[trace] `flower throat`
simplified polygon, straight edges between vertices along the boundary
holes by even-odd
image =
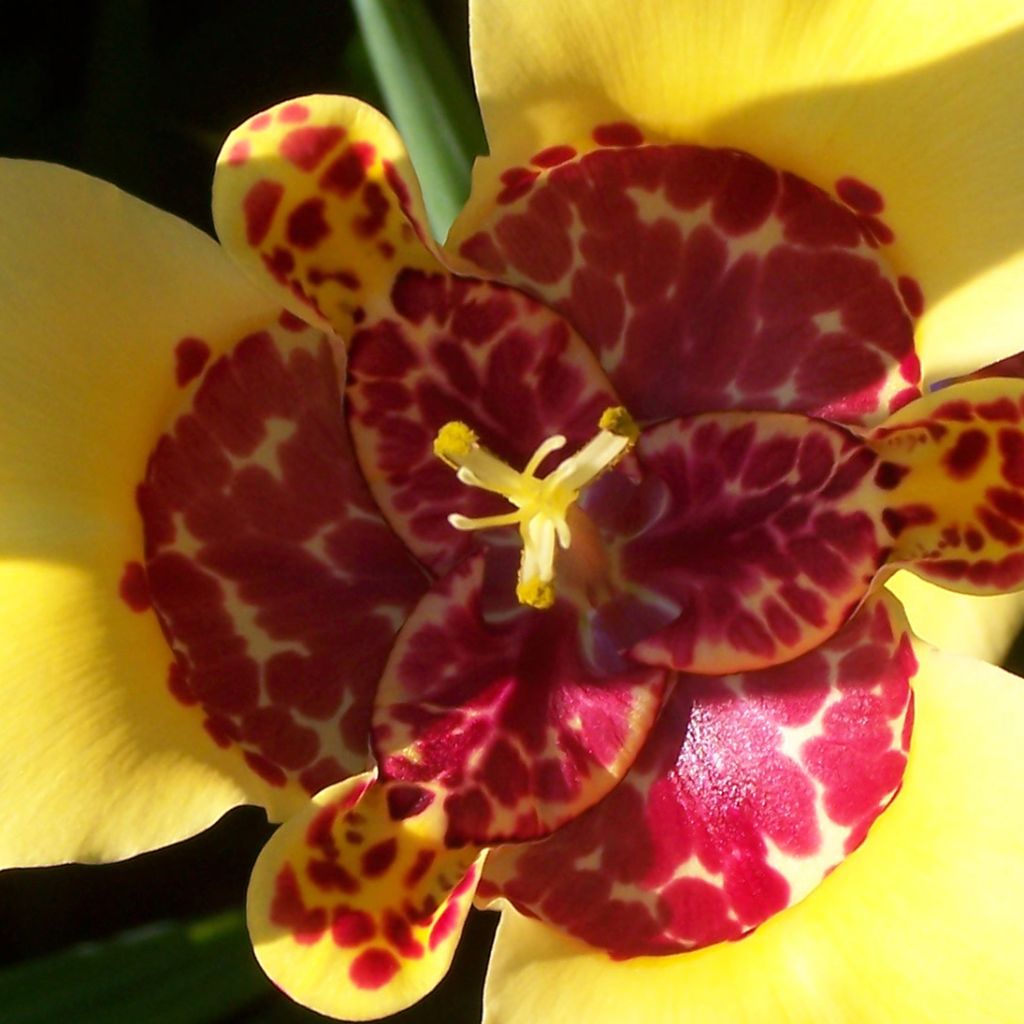
[[[501,495],[515,508],[504,514],[474,518],[455,513],[448,516],[449,523],[458,530],[476,530],[518,525],[522,550],[516,596],[521,603],[539,609],[550,608],[555,600],[554,580],[556,549],[568,550],[573,540],[569,514],[584,488],[623,457],[633,446],[640,431],[626,409],[620,406],[607,408],[598,421],[598,433],[574,454],[565,459],[545,477],[537,477],[537,470],[548,455],[563,448],[568,440],[562,435],[552,435],[538,446],[521,472],[515,470],[481,445],[476,433],[463,422],[451,421],[438,430],[433,447],[434,453],[455,470],[461,483]]]

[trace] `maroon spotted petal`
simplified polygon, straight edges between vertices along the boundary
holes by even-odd
[[[909,682],[917,668],[900,608],[890,597],[874,597],[840,633],[816,650],[791,663],[760,672],[720,678],[680,676],[643,751],[622,783],[598,805],[543,841],[493,851],[479,895],[504,896],[520,909],[620,958],[675,953],[738,937],[805,896],[863,840],[869,827],[898,790],[906,764],[912,718]]]
[[[372,699],[395,633],[427,586],[427,578],[378,514],[354,461],[342,414],[335,363],[326,336],[285,315],[281,324],[245,338],[209,368],[152,453],[138,497],[145,528],[146,566],[152,600],[177,659],[171,685],[178,699],[201,706],[209,734],[222,746],[238,745],[251,768],[275,785],[295,778],[311,793],[366,767]]]
[[[834,633],[858,605],[887,554],[889,538],[873,511],[878,495],[871,473],[877,460],[872,450],[845,429],[793,414],[721,413],[671,421],[645,432],[636,448],[650,487],[653,476],[661,482],[662,504],[652,523],[622,544],[618,554],[621,574],[632,584],[633,597],[671,622],[634,645],[632,655],[646,663],[714,675],[762,667],[794,658]]]
[[[374,718],[374,745],[384,780],[433,781],[447,787],[448,842],[489,845],[501,840],[532,838],[546,834],[597,801],[623,776],[654,721],[664,690],[665,672],[641,666],[621,666],[617,672],[599,672],[589,663],[576,607],[563,598],[545,612],[523,607],[488,615],[486,589],[491,586],[510,594],[515,577],[499,571],[500,580],[488,580],[487,557],[476,554],[442,580],[420,602],[399,637],[380,686]]]
[[[483,444],[516,469],[521,469],[539,444],[553,434],[565,435],[570,453],[595,435],[601,412],[619,402],[589,349],[560,317],[517,291],[486,283],[409,270],[401,275],[391,294],[391,315],[365,324],[352,339],[346,397],[349,421],[358,457],[377,502],[397,532],[422,561],[438,574],[446,572],[473,548],[472,537],[453,530],[446,518],[452,512],[475,516],[507,513],[511,506],[500,497],[464,485],[433,453],[432,444],[438,429],[451,420],[462,420],[478,433]]]
[[[475,234],[463,241],[458,252],[481,272],[525,289],[565,315],[598,354],[616,390],[636,418],[647,422],[716,409],[773,409],[806,412],[842,423],[875,423],[918,394],[919,365],[914,352],[911,312],[920,313],[919,303],[907,299],[878,256],[879,237],[892,241],[876,219],[843,205],[809,183],[735,150],[643,145],[638,132],[628,147],[561,153],[556,167],[541,153],[536,168],[507,171],[505,188]],[[617,137],[596,135],[609,146],[622,145]]]

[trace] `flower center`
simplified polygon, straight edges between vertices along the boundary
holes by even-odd
[[[475,432],[461,421],[448,422],[437,433],[433,447],[434,453],[456,471],[460,482],[501,495],[516,509],[505,514],[474,518],[455,513],[447,517],[450,524],[461,531],[518,525],[523,546],[516,592],[519,602],[539,609],[550,608],[554,601],[554,566],[557,547],[568,551],[573,539],[568,516],[584,487],[617,462],[631,449],[640,431],[624,407],[610,407],[600,416],[598,434],[543,478],[536,473],[547,456],[565,446],[566,438],[560,434],[549,437],[538,446],[521,472],[515,470],[481,445]]]

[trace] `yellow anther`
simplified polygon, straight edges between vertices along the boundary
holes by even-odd
[[[635,421],[623,405],[606,409],[602,414],[599,421],[599,428],[621,437],[625,437],[631,442],[635,442],[639,435],[639,429]]]
[[[434,440],[433,447],[434,454],[440,458],[453,468],[457,468],[461,461],[465,459],[478,443],[478,436],[469,426],[459,421],[450,421],[439,430]]]
[[[554,604],[555,596],[554,588],[551,582],[544,582],[535,578],[527,580],[520,580],[516,587],[516,596],[520,603],[542,610],[549,608]]]
[[[544,459],[564,446],[567,439],[557,434],[540,443],[522,471],[517,472],[481,445],[475,432],[464,423],[456,421],[445,424],[437,434],[433,447],[435,454],[457,471],[459,481],[503,496],[516,510],[504,514],[475,518],[456,513],[449,516],[449,523],[459,531],[518,525],[523,546],[516,595],[521,603],[539,609],[551,608],[555,600],[554,579],[556,548],[569,549],[572,538],[568,517],[583,488],[616,463],[631,448],[640,431],[624,407],[608,408],[600,418],[598,434],[544,477],[535,475]]]

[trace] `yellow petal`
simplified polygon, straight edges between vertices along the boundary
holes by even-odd
[[[1024,622],[1024,591],[998,595],[978,595],[964,594],[944,589],[910,572],[900,571],[885,584],[904,605],[911,627],[918,636],[949,651],[997,663],[1003,660]]]
[[[738,147],[828,189],[849,177],[875,188],[884,199],[883,219],[896,235],[886,252],[893,270],[918,281],[927,309],[918,333],[927,377],[937,380],[1010,354],[1020,347],[1018,305],[1024,282],[1024,194],[1018,186],[1024,139],[1018,125],[1024,96],[1024,8],[1015,0],[961,0],[943,5],[883,0],[834,0],[816,5],[787,0],[680,0],[631,5],[617,0],[522,0],[507,4],[474,0],[471,39],[477,83],[493,158],[477,167],[471,203],[452,231],[452,240],[466,239],[486,217],[501,187],[500,175],[553,145],[586,143],[595,126],[626,121],[640,125],[649,138]]]
[[[868,442],[882,460],[873,478],[887,505],[880,517],[894,539],[890,564],[907,568],[947,588],[967,593],[1000,593],[1024,588],[1024,382],[1018,379],[986,378],[958,383],[906,405],[872,433]]]
[[[1019,982],[1019,949],[1024,937],[1024,875],[1019,868],[1024,854],[1024,777],[1019,770],[1020,735],[1024,734],[1024,696],[1019,679],[983,663],[933,651],[919,644],[920,671],[916,681],[917,717],[904,789],[874,826],[866,842],[802,903],[773,919],[743,940],[672,958],[613,962],[535,922],[506,911],[499,930],[486,993],[485,1024],[531,1024],[539,1020],[585,1020],[590,1024],[642,1021],[646,1024],[904,1024],[1010,1024],[1024,1019],[1024,991]]]
[[[351,97],[311,96],[282,103],[248,120],[228,137],[220,154],[214,185],[214,219],[223,244],[249,273],[276,289],[280,302],[297,314],[347,336],[376,300],[386,298],[398,273],[407,268],[437,270],[419,186],[404,145],[392,124],[375,109]]]
[[[432,989],[448,969],[478,881],[477,848],[447,849],[443,791],[434,787],[373,783],[371,774],[363,774],[327,788],[277,832],[257,860],[249,890],[248,921],[258,960],[272,979],[293,998],[319,1012],[352,1021],[379,1018],[409,1006]]]
[[[213,351],[266,321],[277,309],[247,283],[211,240],[187,225],[87,176],[51,165],[2,160],[0,171],[0,343],[3,353],[0,393],[0,684],[5,712],[0,717],[0,789],[5,795],[0,865],[123,858],[195,834],[237,803],[252,799],[284,813],[290,796],[267,786],[209,739],[195,715],[173,699],[167,687],[171,655],[153,614],[145,611],[137,572],[127,568],[142,558],[141,521],[133,500],[151,445],[180,399],[181,338],[204,339]]]

